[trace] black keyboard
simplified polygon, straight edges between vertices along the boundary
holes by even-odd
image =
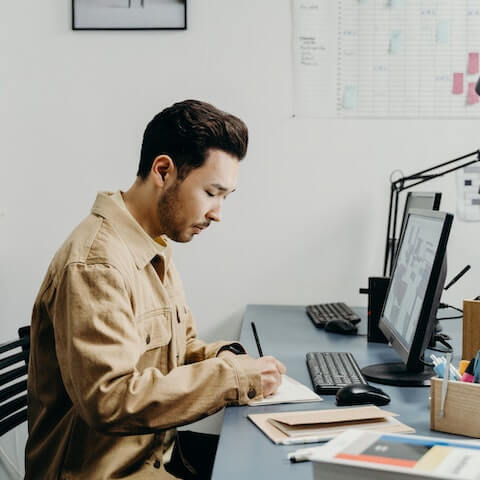
[[[368,383],[363,376],[357,363],[352,354],[347,352],[308,352],[306,356],[307,365],[315,392],[318,394],[335,394],[341,388],[349,384],[356,383],[361,383],[366,384]]]
[[[361,319],[352,309],[342,302],[336,302],[332,303],[327,303],[312,305],[308,305],[306,308],[306,312],[314,324],[318,328],[323,328],[328,321],[335,319],[342,319],[347,320],[354,324],[360,323]]]

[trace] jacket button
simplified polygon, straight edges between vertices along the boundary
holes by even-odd
[[[145,340],[147,345],[150,343],[151,339],[150,335],[148,334],[146,338],[146,340]]]
[[[156,459],[158,460],[155,460],[154,465],[153,463],[154,468],[159,469],[161,467],[161,463],[160,460]]]
[[[247,394],[247,395],[249,399],[253,399],[256,395],[256,390],[254,388],[250,388],[250,389]]]

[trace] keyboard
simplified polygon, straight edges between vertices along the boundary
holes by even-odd
[[[360,323],[361,319],[352,309],[342,302],[336,302],[332,303],[326,303],[306,306],[306,312],[314,324],[318,328],[323,328],[328,321],[335,319],[344,319],[349,321],[354,324]]]
[[[315,392],[318,394],[335,394],[341,388],[349,384],[356,383],[361,383],[366,384],[368,383],[363,376],[355,359],[351,353],[345,352],[308,352],[306,356],[307,365]]]

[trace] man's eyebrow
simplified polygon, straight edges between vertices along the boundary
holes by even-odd
[[[229,192],[229,191],[230,190],[225,187],[219,184],[218,184],[214,183],[216,184],[211,184],[211,186],[223,192]],[[230,191],[230,193],[232,193],[237,189],[234,189]]]

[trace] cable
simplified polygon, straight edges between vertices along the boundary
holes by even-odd
[[[463,310],[451,305],[444,303],[440,303],[438,308],[441,309],[447,308],[451,308],[460,312],[463,313]],[[441,318],[440,319],[441,321]]]
[[[431,367],[433,368],[434,364],[432,363],[427,362],[424,360],[424,356],[422,355],[423,356],[419,359],[422,364],[426,366]]]
[[[439,333],[441,334],[436,334],[433,339],[434,339],[434,342],[438,342],[442,344],[447,349],[440,349],[434,346],[430,347],[426,347],[430,350],[436,351],[442,353],[453,353],[453,348],[449,342],[447,340],[446,335]]]
[[[438,318],[437,316],[436,320],[440,321],[442,320],[446,320],[459,319],[463,318],[463,315],[458,315],[460,316],[448,317],[444,317]]]

